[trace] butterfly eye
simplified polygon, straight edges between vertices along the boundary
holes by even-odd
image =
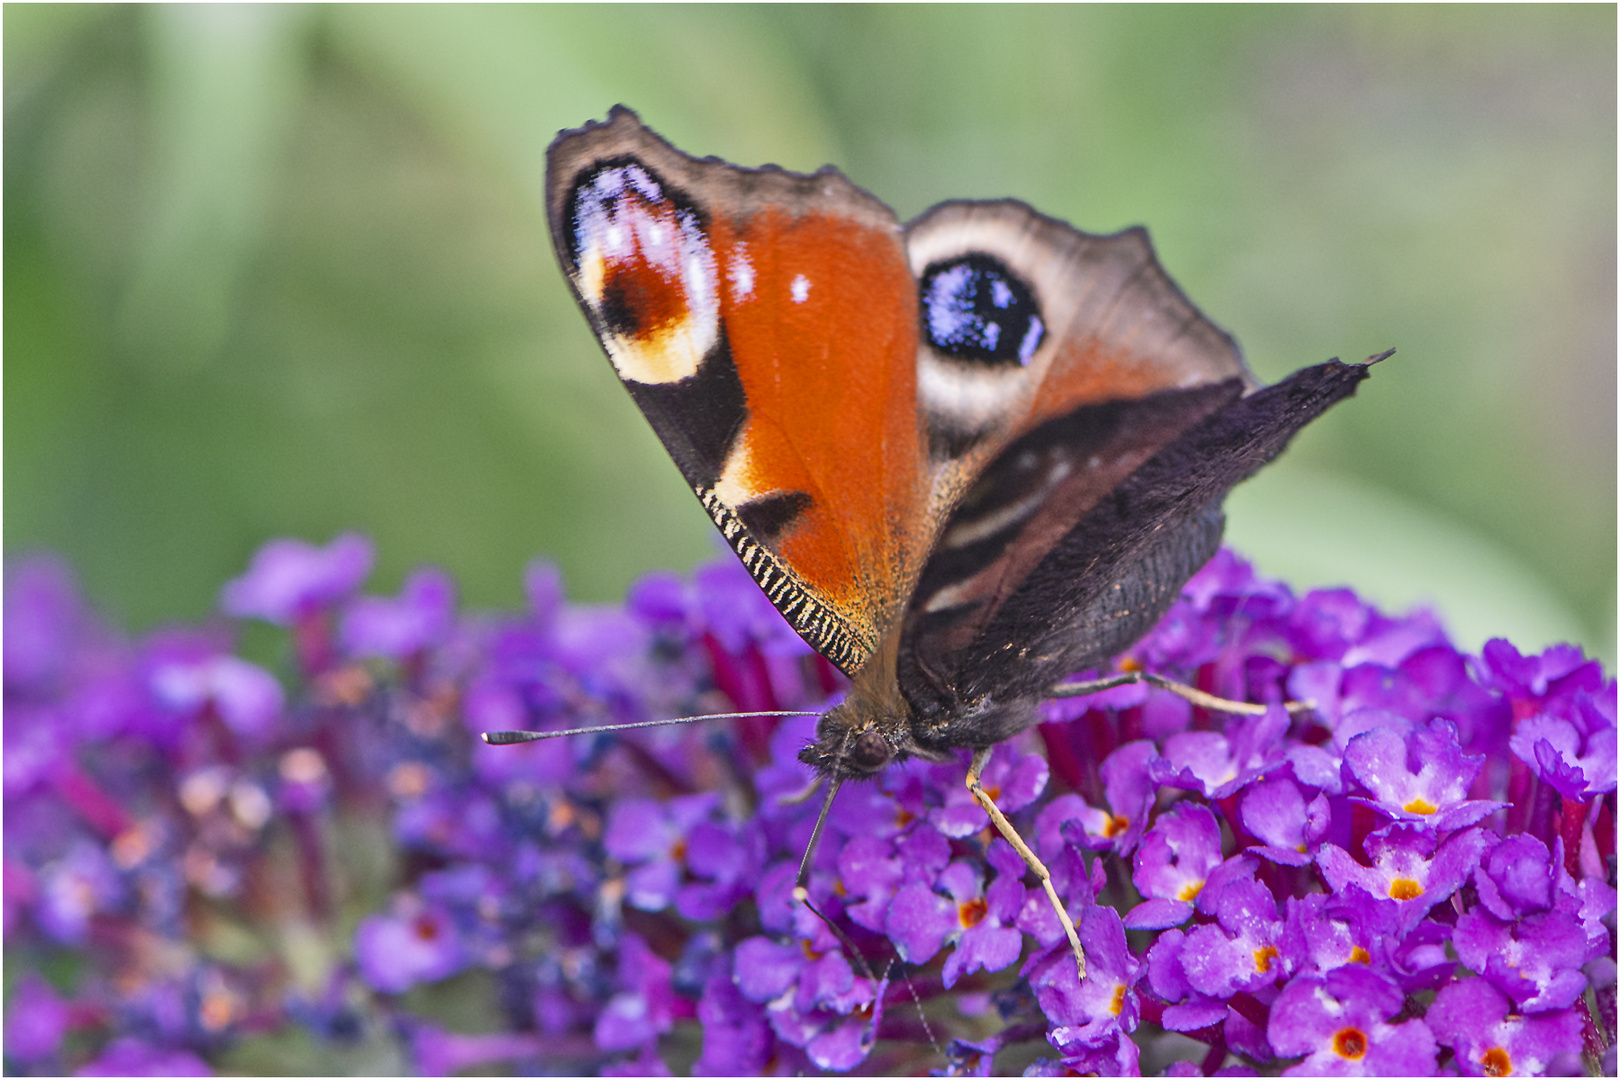
[[[875,731],[867,731],[857,739],[849,754],[849,760],[856,768],[866,772],[874,772],[886,765],[893,755],[888,742],[882,735]]]
[[[1033,291],[1001,261],[981,252],[929,265],[920,282],[920,302],[924,333],[934,348],[947,356],[989,363],[1016,363],[1027,366],[1044,337],[1045,329]]]

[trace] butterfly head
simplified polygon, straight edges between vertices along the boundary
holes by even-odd
[[[816,741],[801,751],[800,760],[833,780],[875,777],[891,764],[915,756],[936,760],[940,756],[921,746],[913,735],[914,711],[901,691],[893,670],[895,647],[892,634],[864,669],[856,674],[846,699],[823,715],[817,723]]]
[[[817,741],[801,750],[800,760],[822,774],[835,778],[863,778],[877,775],[891,763],[907,755],[902,740],[894,736],[903,729],[903,721],[884,723],[883,717],[859,715],[848,701],[823,715],[817,726]]]

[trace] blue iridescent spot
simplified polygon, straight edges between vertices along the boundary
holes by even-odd
[[[984,362],[1028,364],[1044,337],[1044,325],[1033,291],[1000,260],[980,252],[929,265],[920,282],[920,300],[924,331],[932,347],[951,357]]]

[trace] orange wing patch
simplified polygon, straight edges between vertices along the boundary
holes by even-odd
[[[713,493],[742,515],[752,503],[796,493],[804,496],[792,519],[767,545],[782,564],[872,641],[894,614],[926,552],[929,537],[920,535],[923,499],[922,444],[915,411],[916,298],[914,285],[895,233],[886,234],[835,213],[796,214],[768,207],[739,225],[717,219],[709,233],[727,280],[720,307],[730,352],[748,401],[748,418]]]

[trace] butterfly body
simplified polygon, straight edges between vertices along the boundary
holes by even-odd
[[[903,227],[889,208],[829,167],[810,175],[690,158],[617,107],[607,122],[560,134],[548,154],[548,209],[559,260],[610,361],[728,543],[794,629],[853,680],[845,701],[824,715],[802,759],[833,779],[869,775],[908,755],[941,761],[959,748],[983,749],[1032,725],[1051,686],[1072,672],[1102,665],[1143,637],[1220,545],[1223,494],[1272,458],[1301,426],[1353,391],[1367,367],[1328,362],[1261,389],[1243,364],[1235,344],[1189,302],[1159,266],[1142,229],[1094,237],[1013,201],[943,203]]]

